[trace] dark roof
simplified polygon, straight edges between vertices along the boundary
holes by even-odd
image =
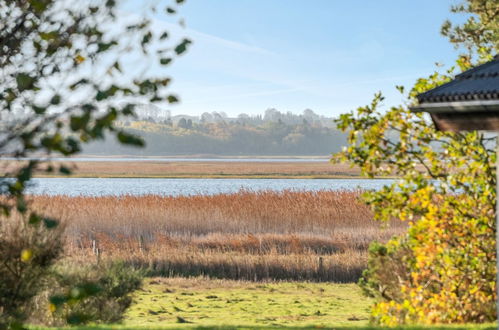
[[[499,54],[491,61],[466,71],[458,75],[450,82],[428,91],[417,96],[419,103],[436,103],[462,101],[487,100],[499,100]]]

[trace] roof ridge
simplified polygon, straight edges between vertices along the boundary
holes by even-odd
[[[495,56],[493,60],[482,64],[456,75],[453,80],[420,94],[417,97],[419,103],[431,103],[457,101],[470,100],[495,100],[499,99],[499,56]]]
[[[456,75],[454,79],[468,79],[472,77],[493,77],[497,75],[499,75],[499,55],[496,55],[493,60],[476,66],[461,73]],[[497,70],[491,71],[486,71],[489,67],[493,67],[496,66],[497,64]]]

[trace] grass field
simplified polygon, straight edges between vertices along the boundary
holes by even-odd
[[[147,278],[142,289],[135,292],[133,296],[134,301],[126,313],[122,324],[81,327],[71,327],[70,329],[239,329],[264,329],[268,328],[309,329],[325,328],[341,330],[352,329],[384,329],[368,325],[369,319],[369,309],[372,301],[362,295],[359,288],[354,284],[342,284],[299,282],[253,282],[222,280],[199,278]],[[493,324],[477,325],[413,326],[394,328],[411,330],[422,329],[497,329]],[[34,327],[32,329],[48,329]]]
[[[199,162],[179,162],[174,160],[167,162],[150,160],[146,162],[77,162],[73,163],[69,162],[64,163],[73,170],[72,177],[139,177],[162,178],[197,178],[201,177],[210,178],[344,178],[360,176],[359,170],[343,164],[332,164],[326,161],[320,162],[226,162],[219,161]],[[8,173],[24,162],[0,161],[0,175]],[[40,172],[35,176],[58,176],[57,172],[50,174]],[[52,165],[60,165],[61,163],[55,161]]]
[[[147,281],[143,289],[135,293],[135,302],[130,308],[124,320],[124,325],[133,326],[159,325],[164,326],[177,326],[182,323],[187,324],[208,326],[298,326],[325,327],[349,325],[367,325],[370,300],[363,297],[358,287],[354,284],[296,283],[292,282],[274,283],[259,283],[239,281],[215,280],[200,278],[191,279],[177,278],[168,279],[162,278],[154,278]]]

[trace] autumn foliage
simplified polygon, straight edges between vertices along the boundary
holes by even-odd
[[[496,199],[496,136],[485,132],[467,132],[453,133],[437,131],[429,119],[420,113],[412,113],[404,106],[382,109],[383,95],[377,94],[371,104],[344,115],[337,122],[340,128],[349,133],[349,146],[336,159],[360,166],[363,174],[371,177],[390,173],[400,177],[400,181],[380,191],[365,193],[365,200],[373,209],[376,218],[384,221],[396,218],[409,223],[408,233],[392,239],[386,244],[375,243],[370,248],[368,266],[360,283],[366,293],[379,299],[372,312],[373,322],[391,326],[406,323],[438,324],[495,321],[496,280],[495,221]],[[407,94],[402,87],[397,87],[412,104],[416,95],[450,81],[457,72],[469,69],[473,64],[491,60],[498,49],[497,0],[468,0],[452,7],[451,11],[471,15],[460,26],[445,22],[441,32],[457,47],[466,50],[458,59],[455,66],[443,73],[435,73],[426,78],[420,78]]]

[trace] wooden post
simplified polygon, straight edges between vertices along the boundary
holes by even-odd
[[[97,264],[101,263],[100,262],[101,254],[101,252],[99,248],[96,248],[96,256]]]
[[[324,261],[322,256],[320,256],[318,262],[319,260],[319,266],[318,271],[319,279],[323,276],[324,272],[324,268],[323,261]]]
[[[139,248],[140,252],[143,252],[143,250],[144,246],[143,248],[144,243],[143,236],[141,235],[139,235]]]

